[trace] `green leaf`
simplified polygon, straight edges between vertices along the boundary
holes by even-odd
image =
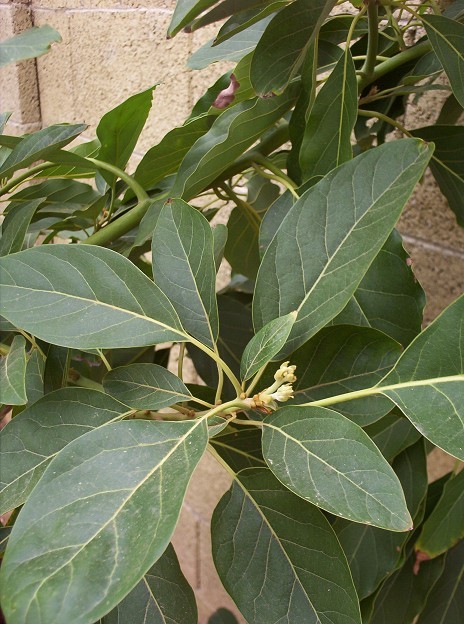
[[[414,574],[414,556],[411,556],[400,569],[386,580],[376,597],[374,602],[372,616],[368,624],[390,624],[394,623],[409,624],[417,623],[416,616],[423,608],[429,594],[442,573],[444,562],[443,558],[432,561],[427,561],[422,563],[418,574]],[[436,619],[432,624],[438,624]]]
[[[461,621],[464,608],[464,542],[463,540],[446,555],[444,570],[429,595],[425,608],[417,621],[417,624],[457,624]]]
[[[288,3],[288,0],[278,0],[264,4],[261,8],[252,8],[234,15],[230,19],[226,21],[220,29],[214,41],[214,45],[217,45],[228,39],[238,33],[246,29],[282,8]]]
[[[224,250],[227,243],[228,233],[228,229],[226,225],[219,223],[214,226],[212,230],[213,236],[213,240],[214,258],[215,262],[216,272],[219,270],[222,260],[224,256]]]
[[[425,301],[425,294],[414,274],[409,258],[409,254],[404,250],[401,235],[394,229],[373,261],[360,283],[348,305],[331,323],[336,324],[369,325],[389,335],[404,346],[408,345],[421,331]]]
[[[0,112],[0,133],[3,133],[5,126],[10,118],[12,114],[12,112]]]
[[[220,331],[217,343],[219,354],[237,376],[239,375],[241,357],[246,346],[253,336],[253,331],[251,319],[251,312],[240,302],[229,296],[218,296],[218,304]],[[187,348],[197,371],[204,382],[210,387],[217,387],[218,375],[216,363],[207,355],[190,343]],[[224,395],[231,399],[237,395],[229,383],[225,379]]]
[[[112,611],[100,620],[100,624],[164,624],[170,622],[177,624],[192,624],[197,621],[198,616],[194,593],[183,574],[173,547],[169,544],[167,549],[133,589]]]
[[[443,194],[447,199],[451,208],[455,214],[459,224],[464,226],[464,160],[463,156],[464,134],[464,127],[452,125],[437,125],[420,128],[412,131],[413,135],[435,144],[435,152],[430,162],[430,168]]]
[[[341,519],[336,519],[332,526],[347,557],[359,599],[362,600],[374,592],[383,580],[398,567],[402,558],[402,550],[409,537],[408,533],[394,533],[373,527],[360,525]],[[393,467],[399,479],[405,495],[409,511],[414,518],[427,492],[427,482],[426,459],[423,441],[407,449],[396,458]]]
[[[159,143],[146,152],[139,164],[133,176],[136,181],[145,189],[151,189],[166,176],[175,172],[185,156],[195,142],[209,130],[215,117],[211,115],[202,115],[179,127],[175,128],[165,135]],[[130,188],[125,195],[125,201],[133,197],[133,192]]]
[[[291,88],[289,92],[277,98],[263,99],[256,98],[242,102],[224,111],[215,121],[209,131],[196,141],[185,157],[180,166],[172,191],[172,196],[182,197],[187,201],[202,191],[218,176],[239,156],[261,136],[263,132],[281,118],[284,113],[292,106],[295,96],[295,91]]]
[[[238,62],[249,53],[253,52],[256,46],[272,17],[268,16],[259,22],[251,26],[244,31],[238,33],[229,39],[218,45],[214,45],[214,39],[210,40],[188,58],[187,66],[191,69],[198,70],[203,69],[211,64],[219,61],[234,62]]]
[[[284,622],[315,624],[326,622],[331,624],[360,623],[359,606],[345,556],[328,522],[320,511],[300,499],[283,487],[266,468],[250,468],[242,471],[237,475],[231,488],[222,498],[213,514],[212,523],[212,545],[214,562],[225,588],[232,597],[249,624]]]
[[[191,394],[183,382],[175,375],[158,364],[140,363],[115,368],[108,372],[103,380],[103,387],[107,393],[130,407],[142,410],[154,410],[169,406],[179,401],[187,401],[191,399]]]
[[[352,158],[351,135],[357,118],[358,96],[358,90],[354,63],[348,50],[339,60],[327,81],[319,92],[309,114],[303,136],[300,151],[301,182],[305,182],[315,175],[324,175],[331,170]]]
[[[174,199],[164,205],[156,222],[152,240],[152,259],[154,280],[169,298],[181,321],[184,328],[193,336],[213,350],[219,329],[215,284],[216,272],[214,254],[213,234],[206,218],[197,210],[180,199]]]
[[[97,126],[96,133],[101,145],[98,155],[98,159],[124,169],[134,149],[148,117],[151,108],[154,86],[131,97],[104,115]],[[111,185],[115,183],[115,176],[107,171],[101,171],[102,176]]]
[[[435,508],[424,524],[419,537],[415,545],[415,549],[425,553],[430,557],[436,557],[449,549],[464,537],[464,470],[460,473],[447,481],[444,488],[443,493]]]
[[[29,407],[38,400],[44,396],[44,377],[45,361],[38,349],[34,349],[28,360],[26,370],[26,392],[28,401],[27,402]]]
[[[464,460],[464,406],[462,400],[464,393],[464,295],[462,295],[416,338],[402,355],[393,369],[378,385],[379,391],[390,398],[410,420],[417,429],[427,438],[450,454]]]
[[[196,17],[204,11],[217,3],[217,0],[177,0],[174,12],[168,30],[168,36],[171,37],[175,36],[181,29],[192,21]]]
[[[300,404],[368,387],[380,381],[396,362],[402,350],[399,344],[382,333],[369,327],[340,326],[325,328],[291,355],[291,363],[297,366],[296,372],[297,380],[294,384],[294,398],[293,403]],[[391,400],[378,396],[337,404],[334,408],[361,426],[374,422],[391,410]]]
[[[38,207],[42,203],[42,199],[35,199],[16,206],[8,212],[2,224],[2,233],[0,241],[0,256],[5,256],[11,253],[17,252],[21,250],[31,221]]]
[[[242,381],[248,380],[264,366],[281,350],[287,339],[296,318],[296,313],[291,313],[276,319],[266,325],[253,337],[244,350],[241,362],[241,377]]]
[[[50,464],[16,520],[0,572],[2,609],[10,624],[31,624],[41,620],[51,624],[70,622],[77,624],[92,624],[120,602],[132,589],[166,549],[177,521],[187,485],[193,471],[206,448],[207,430],[205,418],[190,422],[150,422],[138,421],[113,423],[88,433],[71,442]]]
[[[0,404],[11,405],[24,405],[27,401],[25,381],[27,359],[26,361],[26,340],[21,336],[15,336],[12,343],[8,354],[0,357]]]
[[[293,492],[325,510],[353,521],[376,526],[393,531],[408,531],[412,524],[398,478],[376,447],[362,429],[337,412],[319,407],[285,407],[263,421],[263,454],[268,465],[281,482]]]
[[[272,19],[258,43],[251,63],[251,81],[258,95],[266,95],[272,93],[281,93],[287,86],[298,70],[308,49],[317,33],[320,26],[328,15],[335,4],[334,0],[297,0],[280,11]]]
[[[384,457],[390,462],[400,453],[413,444],[421,437],[419,432],[414,428],[410,422],[400,411],[395,409],[376,422],[368,426],[364,429],[379,449]]]
[[[35,174],[34,178],[40,178],[44,177],[51,178],[60,178],[64,177],[75,178],[92,178],[95,174],[96,166],[92,163],[84,159],[88,158],[96,158],[100,148],[100,143],[98,139],[94,139],[70,148],[67,153],[77,158],[82,158],[82,163],[79,165],[78,161],[75,165],[59,165],[55,167],[46,169],[42,172]]]
[[[0,457],[2,457],[2,474],[0,490],[0,514],[12,510],[25,502],[39,480],[50,461],[59,451],[76,438],[96,428],[121,417],[130,411],[128,407],[99,391],[81,388],[64,388],[44,396],[12,419],[0,432]]]
[[[41,56],[49,51],[52,43],[58,42],[62,41],[60,34],[48,25],[46,24],[40,27],[32,27],[9,39],[0,42],[0,67],[12,62],[16,62]]]
[[[171,340],[184,341],[188,339],[174,309],[167,298],[156,285],[128,260],[115,252],[101,247],[78,245],[56,245],[30,249],[0,259],[2,286],[3,293],[0,302],[1,314],[13,323],[45,341],[63,346],[82,349],[131,347],[150,345]]]
[[[210,11],[204,14],[194,21],[189,27],[192,32],[207,25],[226,18],[232,15],[239,14],[240,12],[247,11],[252,8],[259,8],[274,1],[272,0],[223,0]]]
[[[220,608],[212,614],[208,620],[208,624],[239,624],[233,613],[224,608]]]
[[[435,53],[439,59],[448,78],[454,94],[462,106],[464,106],[464,25],[458,22],[441,15],[423,15],[422,19],[426,31]]]
[[[303,194],[288,212],[266,251],[258,273],[253,304],[254,323],[258,329],[275,318],[296,309],[298,316],[285,349],[288,354],[306,341],[340,312],[353,294],[390,233],[406,201],[423,172],[432,153],[431,149],[411,138],[388,143],[362,154],[351,161],[340,166]]]
[[[77,124],[73,125],[61,124],[53,125],[26,136],[13,149],[7,158],[0,167],[0,178],[9,178],[16,170],[24,168],[41,159],[46,160],[50,158],[52,154],[72,141],[88,127],[84,124]],[[70,152],[62,152],[62,154],[67,155],[71,158]]]
[[[258,467],[265,467],[265,462],[262,456],[261,431],[256,428],[241,427],[238,430],[229,425],[226,429],[210,440],[210,444],[218,454],[232,469],[236,473],[245,468]]]
[[[49,393],[67,386],[70,363],[70,350],[64,347],[53,345],[49,345],[44,372],[44,390],[45,394]]]

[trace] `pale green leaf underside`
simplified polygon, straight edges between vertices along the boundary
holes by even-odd
[[[337,412],[319,407],[287,407],[279,410],[263,422],[263,453],[269,467],[284,485],[303,498],[332,513],[350,520],[394,531],[407,531],[412,525],[399,480],[379,451],[362,429]]]
[[[130,407],[142,410],[154,410],[169,406],[179,401],[187,401],[191,399],[191,394],[183,382],[175,375],[163,367],[155,364],[141,363],[119,367],[109,371],[103,380],[103,387],[107,393]]]
[[[61,37],[59,33],[47,24],[46,24],[42,26],[30,28],[19,34],[9,39],[0,42],[0,67],[11,62],[16,62],[40,56],[44,54],[49,50],[52,43],[57,42],[61,42]]]
[[[314,624],[347,624],[360,622],[357,598],[344,554],[328,522],[320,511],[292,494],[265,468],[250,468],[239,472],[231,488],[223,497],[213,515],[212,526],[213,557],[222,582],[249,624],[276,624],[280,622]]]
[[[27,401],[25,381],[27,360],[26,359],[26,340],[21,336],[15,336],[12,343],[8,354],[0,358],[0,404],[11,405],[24,405]]]
[[[127,259],[109,249],[79,245],[55,245],[30,249],[0,259],[1,288],[0,311],[11,323],[50,343],[81,349],[134,347],[154,344],[171,340],[183,341],[188,340],[173,306],[157,286]]]
[[[166,549],[175,526],[189,479],[207,444],[207,429],[205,419],[192,422],[175,423],[138,421],[113,423],[85,434],[67,446],[50,464],[20,514],[13,529],[0,574],[2,607],[9,624],[92,624],[119,603],[136,584]]]
[[[289,211],[266,251],[258,273],[253,304],[254,324],[259,329],[268,322],[293,310],[298,310],[298,316],[284,350],[284,354],[289,353],[306,341],[340,312],[348,302],[394,226],[406,201],[420,177],[432,153],[432,149],[415,140],[407,139],[385,144],[367,152],[340,166],[301,196]]]
[[[16,416],[0,431],[0,463],[2,467],[0,485],[0,515],[23,504],[39,480],[49,462],[64,446],[85,433],[121,417],[130,411],[128,407],[101,392],[92,389],[76,388],[65,388],[48,394]]]

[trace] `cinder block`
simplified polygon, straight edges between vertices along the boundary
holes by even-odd
[[[399,229],[402,233],[414,236],[454,249],[464,251],[464,229],[457,225],[455,216],[449,207],[447,201],[442,194],[430,171],[428,170],[421,184],[417,185],[414,194],[408,203],[398,224]]]
[[[429,482],[433,482],[453,470],[457,459],[449,455],[437,447],[427,456],[427,467]]]
[[[427,296],[427,303],[425,311],[424,320],[427,324],[437,317],[440,312],[464,292],[464,254],[451,254],[448,250],[438,248],[430,244],[418,242],[407,238],[405,242],[405,246],[410,254],[413,262],[413,269]]]
[[[4,67],[0,73],[0,111],[12,111],[11,123],[18,125],[40,123],[40,111],[35,60],[33,59],[10,64]],[[29,9],[26,5],[18,4],[0,4],[0,40],[9,38],[32,26],[32,21]]]
[[[40,7],[71,11],[76,11],[86,9],[118,9],[121,11],[125,11],[133,9],[157,9],[172,10],[175,8],[176,0],[85,0],[35,0],[34,5]]]
[[[193,476],[188,489],[185,501],[188,506],[200,517],[205,521],[209,520],[219,500],[225,492],[230,486],[230,478],[227,473],[219,464],[211,454],[206,453],[200,462]]]
[[[79,56],[73,57],[71,51],[71,39],[69,17],[65,12],[47,11],[34,11],[34,23],[39,26],[48,24],[59,32],[62,38],[62,42],[54,44],[47,54],[37,59],[37,67],[40,97],[42,120],[44,126],[62,122],[74,123],[84,121],[80,111],[75,107],[75,90],[82,87],[75,84],[73,73],[73,65],[82,63]],[[91,40],[80,39],[82,47],[92,46]]]
[[[71,13],[56,13],[52,25],[60,29],[59,20],[65,47],[39,62],[41,91],[43,95],[43,120],[48,124],[64,118],[89,123],[93,132],[103,114],[132,95],[158,82],[162,83],[155,90],[153,108],[137,150],[142,153],[161,139],[168,130],[184,121],[191,107],[188,97],[188,73],[185,68],[185,61],[189,51],[189,37],[181,34],[180,38],[167,43],[165,36],[169,16],[160,14],[116,13]],[[41,21],[50,21],[53,14],[40,11]],[[66,75],[66,88],[63,89],[63,75]]]

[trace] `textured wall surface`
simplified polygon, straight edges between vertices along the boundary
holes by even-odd
[[[130,95],[159,83],[155,93],[153,110],[137,149],[139,155],[160,139],[173,126],[182,123],[195,99],[221,72],[217,66],[199,73],[187,71],[186,62],[189,55],[206,38],[204,33],[192,35],[181,34],[167,42],[165,34],[175,2],[171,0],[0,0],[0,39],[7,38],[29,26],[48,23],[60,32],[64,42],[54,45],[49,55],[0,70],[0,110],[13,110],[10,133],[22,134],[55,122],[84,122],[90,125],[86,135],[90,138],[97,122],[104,113]],[[457,227],[454,217],[430,175],[426,175],[400,221],[400,228],[413,261],[413,267],[428,296],[426,317],[429,321],[464,290],[464,230]],[[174,540],[183,568],[197,595],[201,623],[206,623],[209,615],[220,606],[234,608],[216,576],[210,554],[209,519],[218,499],[228,486],[227,477],[209,456],[203,461],[191,484]],[[408,109],[405,125],[414,128],[433,123],[439,111],[440,96],[432,92],[417,105]],[[440,456],[434,461],[433,474],[436,479],[449,464],[449,458]]]

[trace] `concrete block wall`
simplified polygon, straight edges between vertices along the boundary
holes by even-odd
[[[187,57],[213,32],[180,35],[168,42],[165,34],[176,0],[0,0],[0,39],[7,38],[29,26],[48,23],[60,32],[64,42],[54,45],[50,53],[42,57],[0,70],[0,110],[12,110],[14,114],[7,130],[15,134],[22,134],[56,122],[84,122],[90,125],[85,137],[91,138],[96,125],[103,114],[129,96],[157,83],[153,109],[137,149],[140,156],[174,126],[183,122],[195,100],[224,70],[215,66],[202,72],[189,72],[186,67]],[[457,227],[454,216],[428,172],[404,213],[399,225],[412,258],[414,269],[428,296],[426,320],[431,320],[451,301],[464,291],[464,230]],[[190,486],[173,541],[185,573],[196,592],[200,614],[200,623],[204,624],[217,607],[225,606],[238,613],[222,588],[215,572],[210,551],[209,520],[216,503],[228,486],[228,477],[208,455],[202,462]],[[408,107],[406,127],[417,127],[430,124],[436,119],[441,101],[437,92],[432,92],[415,106]],[[449,458],[442,455],[434,459],[433,474],[435,478],[449,467]]]

